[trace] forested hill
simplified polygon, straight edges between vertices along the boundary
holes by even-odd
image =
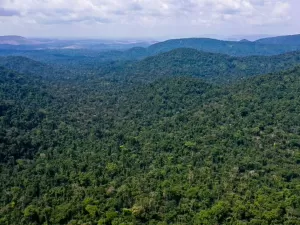
[[[279,55],[271,56],[257,56],[237,57],[216,53],[210,53],[187,48],[179,48],[168,52],[149,57],[145,59],[131,61],[121,60],[105,62],[101,56],[91,56],[82,58],[78,55],[72,57],[69,51],[70,56],[66,56],[61,60],[58,59],[56,63],[50,65],[24,57],[14,56],[4,57],[0,57],[0,65],[23,74],[30,75],[37,75],[49,79],[67,80],[69,81],[97,79],[97,77],[104,77],[110,80],[120,81],[141,82],[148,82],[161,78],[171,76],[179,76],[183,75],[200,77],[210,82],[221,83],[235,82],[250,76],[269,73],[288,69],[300,64],[300,51],[291,52]],[[139,54],[143,50],[136,48],[131,54]],[[73,58],[65,61],[69,57]],[[47,58],[47,54],[43,57]],[[77,51],[76,54],[81,54]]]
[[[262,44],[254,42],[243,42],[225,41],[213,39],[203,38],[189,38],[185,39],[179,39],[169,40],[152,45],[148,49],[149,54],[153,55],[156,54],[169,51],[178,48],[192,48],[203,51],[210,52],[221,53],[236,56],[263,55],[274,55],[296,50],[300,50],[300,47],[287,45],[281,44],[283,45],[274,45]]]
[[[300,46],[300,34],[298,34],[296,35],[281,36],[275,37],[265,38],[257,40],[256,43],[265,44],[283,45],[287,45]]]
[[[110,54],[115,59],[124,60],[140,59],[144,58],[148,56],[154,56],[158,54],[170,51],[175,49],[182,48],[190,48],[202,51],[208,52],[225,54],[233,56],[240,56],[263,55],[275,55],[293,51],[300,50],[300,45],[292,45],[283,43],[279,45],[266,44],[257,42],[244,41],[240,42],[234,41],[226,41],[214,39],[204,38],[187,38],[185,39],[174,39],[161,42],[152,45],[147,48],[134,48],[121,52],[116,51],[112,52],[101,53],[103,59],[108,59]]]
[[[24,75],[27,76],[31,75],[32,76],[40,76],[44,78],[50,79],[54,79],[58,77],[59,76],[62,80],[62,78],[66,78],[68,77],[67,70],[59,69],[46,64],[39,61],[33,60],[27,57],[19,56],[9,56],[5,57],[0,57],[0,66]]]
[[[170,76],[187,75],[200,77],[206,80],[219,83],[230,82],[234,82],[249,76],[279,71],[288,69],[300,64],[300,52],[292,52],[280,55],[272,56],[260,56],[238,57],[233,57],[222,54],[204,52],[193,49],[182,48],[174,50],[144,59],[135,63],[131,63],[121,69],[119,68],[118,72],[120,77],[126,77],[131,80],[150,81],[159,78]]]

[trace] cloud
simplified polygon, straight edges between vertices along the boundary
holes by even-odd
[[[0,6],[0,17],[4,17],[17,16],[19,15],[19,12],[14,10],[2,8]]]
[[[137,2],[132,2],[134,3],[130,3],[128,7],[129,10],[134,11],[139,11],[143,10],[143,8],[141,4]]]
[[[235,20],[238,17],[244,21],[256,20],[263,15],[267,15],[271,17],[272,21],[277,21],[278,18],[282,19],[287,15],[289,7],[289,2],[282,0],[191,0],[100,0],[26,0],[18,1],[2,0],[0,3],[0,15],[5,16],[12,16],[17,15],[34,20],[38,23],[44,23],[46,19],[50,23],[69,21],[79,22],[82,21],[92,21],[113,22],[117,23],[136,22],[145,19],[156,22],[162,18],[166,20],[175,20],[184,18],[187,20],[198,18],[203,20],[221,18],[227,15],[234,15],[235,17],[226,16]],[[270,16],[268,12],[272,12]]]
[[[82,24],[95,25],[99,24],[108,25],[112,27],[126,27],[126,26],[147,28],[152,27],[170,28],[181,32],[175,27],[181,27],[181,28],[193,26],[204,27],[224,27],[228,26],[237,27],[257,26],[283,24],[290,20],[291,2],[296,0],[0,0],[0,17],[5,18],[5,23],[9,23],[9,18],[11,18],[11,23],[24,25],[28,24],[47,25],[66,25],[71,24],[75,26]]]
[[[287,15],[289,11],[290,7],[290,5],[286,2],[277,2],[274,7],[272,12],[273,16],[279,17],[283,17]]]

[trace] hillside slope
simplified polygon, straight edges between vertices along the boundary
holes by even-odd
[[[206,80],[220,83],[237,81],[246,77],[260,74],[264,74],[288,69],[300,64],[300,52],[292,52],[280,55],[268,56],[231,57],[231,56],[220,54],[203,52],[193,49],[186,49],[178,49],[147,58],[138,62],[129,64],[119,71],[120,77],[124,77],[124,76],[133,81],[139,80],[150,81],[162,77],[170,76],[187,75],[200,77]]]
[[[257,40],[256,43],[265,44],[281,45],[285,45],[300,46],[300,34],[298,34],[296,35],[281,36],[275,37],[265,38]]]
[[[0,55],[0,66],[24,75],[28,76],[30,75],[36,77],[43,77],[43,79],[53,80],[58,78],[63,79],[67,79],[70,75],[68,70],[66,69],[68,68],[57,68],[55,65],[51,66],[45,63],[22,56],[11,56],[1,57]]]
[[[152,45],[148,49],[149,54],[153,54],[152,55],[168,51],[179,48],[191,48],[207,52],[210,52],[226,54],[234,56],[264,55],[274,55],[283,53],[291,51],[299,50],[300,47],[287,45],[281,44],[283,45],[272,45],[262,44],[254,42],[243,42],[225,41],[213,39],[203,38],[188,38],[186,39],[179,39],[169,40]]]

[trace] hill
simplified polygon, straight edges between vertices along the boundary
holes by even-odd
[[[29,59],[29,58],[18,56],[10,56],[6,57],[0,57],[0,66],[7,68],[7,69],[17,71],[18,73],[29,74],[27,73],[34,74],[32,73],[36,74],[38,73],[39,75],[44,74],[44,70],[50,70],[50,66],[49,68],[47,65],[37,61]]]
[[[16,46],[21,45],[32,45],[39,44],[39,42],[37,41],[28,39],[24,37],[12,35],[8,36],[0,36],[0,45],[12,45]]]
[[[239,41],[242,42],[249,42],[247,43],[252,42],[247,39],[243,39]]]
[[[33,60],[29,58],[21,56],[13,56],[1,57],[0,55],[0,66],[1,66],[7,69],[27,76],[31,75],[32,76],[36,76],[45,78],[50,79],[55,79],[59,76],[62,80],[64,78],[68,79],[68,70],[64,69],[59,69],[53,66],[48,65],[39,61]]]
[[[153,56],[170,51],[180,48],[189,48],[201,51],[215,53],[225,54],[233,56],[249,56],[256,55],[267,56],[281,54],[293,51],[300,50],[300,46],[295,46],[287,44],[275,45],[267,44],[256,42],[252,42],[244,40],[240,41],[224,41],[215,39],[201,38],[187,38],[185,39],[179,39],[169,40],[151,45],[147,48],[137,47],[127,50],[123,51],[108,51],[99,53],[98,59],[102,61],[127,60],[139,60],[151,56]]]
[[[204,52],[193,49],[186,49],[182,48],[163,53],[156,56],[149,57],[143,60],[133,63],[128,64],[119,70],[119,77],[126,77],[131,80],[150,81],[159,78],[170,76],[174,76],[187,75],[200,77],[205,80],[220,83],[235,82],[246,77],[260,74],[264,74],[288,69],[300,64],[300,52],[292,52],[284,54],[272,56],[260,56],[238,57],[234,57],[222,54]]]
[[[262,44],[254,42],[245,42],[223,41],[214,39],[202,38],[188,38],[186,39],[176,39],[158,43],[150,46],[148,49],[149,54],[156,54],[169,51],[178,48],[191,48],[203,51],[209,52],[220,53],[236,56],[263,55],[274,55],[286,52],[297,50],[300,48],[288,45],[270,45]]]
[[[295,35],[281,36],[275,37],[265,38],[257,40],[256,43],[265,44],[282,45],[300,46],[300,34]]]

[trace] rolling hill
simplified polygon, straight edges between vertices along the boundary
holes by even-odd
[[[205,80],[220,83],[235,82],[250,76],[280,71],[288,69],[300,64],[300,52],[292,52],[284,54],[272,56],[258,56],[238,57],[234,57],[227,55],[215,53],[209,53],[191,49],[181,48],[183,49],[177,49],[141,60],[137,62],[128,64],[119,70],[119,77],[126,77],[132,80],[150,81],[159,78],[170,76],[174,76],[187,75],[200,77]]]
[[[68,71],[63,69],[59,69],[53,66],[48,65],[45,63],[39,61],[33,60],[27,57],[21,56],[11,56],[1,57],[0,55],[0,66],[1,66],[7,69],[27,76],[31,75],[32,76],[40,76],[44,78],[51,79],[55,79],[59,76],[62,80],[64,78],[68,78]]]
[[[23,45],[35,45],[41,43],[39,42],[34,40],[28,39],[24,37],[20,36],[10,35],[8,36],[0,36],[0,45],[10,45],[14,46]]]
[[[265,38],[257,40],[256,43],[265,44],[282,45],[300,46],[300,34],[295,35],[281,36],[275,37]]]
[[[149,54],[156,54],[169,51],[178,48],[191,48],[199,50],[208,52],[221,53],[236,56],[262,55],[274,55],[282,53],[291,51],[298,50],[300,47],[298,47],[287,45],[275,45],[277,46],[272,45],[262,44],[254,42],[243,42],[225,41],[213,39],[203,38],[188,38],[186,39],[179,39],[169,40],[152,45],[148,49]]]
[[[205,52],[218,53],[236,56],[265,55],[265,56],[281,54],[293,51],[300,50],[300,46],[289,43],[285,43],[286,41],[277,42],[279,44],[268,43],[268,39],[264,39],[253,42],[244,40],[242,41],[227,41],[205,38],[186,38],[184,39],[177,39],[169,40],[153,44],[148,47],[148,45],[144,43],[140,43],[133,44],[134,48],[128,48],[132,45],[127,44],[113,47],[115,45],[104,44],[94,48],[95,43],[87,40],[87,41],[55,41],[46,40],[47,42],[36,45],[1,45],[0,47],[2,50],[1,55],[19,55],[39,60],[40,59],[47,63],[47,59],[53,63],[64,61],[66,65],[76,61],[75,64],[83,58],[89,65],[88,61],[94,61],[93,63],[99,61],[103,62],[116,61],[139,60],[144,58],[173,50],[179,48],[190,48]],[[80,45],[81,42],[85,44],[82,47],[73,49],[64,48],[64,46],[75,45]],[[297,36],[293,37],[294,43],[296,43]]]
[[[138,47],[123,51],[105,52],[99,54],[103,59],[108,60],[139,60],[145,58],[149,56],[153,56],[173,50],[180,48],[190,48],[201,51],[214,53],[218,53],[225,54],[233,56],[245,56],[258,55],[267,56],[281,54],[293,51],[300,50],[300,46],[281,43],[283,44],[278,45],[268,44],[258,42],[244,41],[226,41],[214,39],[204,38],[187,38],[185,39],[177,39],[169,40],[161,42],[151,45],[147,48]]]

